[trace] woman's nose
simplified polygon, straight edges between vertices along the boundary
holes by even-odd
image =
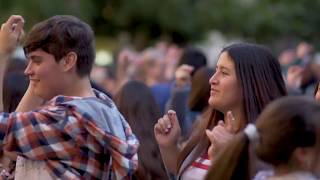
[[[209,82],[210,84],[214,84],[217,83],[217,73],[214,73],[210,79]]]

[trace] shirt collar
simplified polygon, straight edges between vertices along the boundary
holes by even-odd
[[[70,96],[58,95],[56,96],[47,102],[47,104],[52,105],[56,105],[66,102],[73,100],[79,99],[83,99],[85,97],[74,96]],[[92,88],[95,95],[98,99],[105,100],[109,100],[110,98],[104,93],[93,88]]]

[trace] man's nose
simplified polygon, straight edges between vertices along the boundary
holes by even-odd
[[[25,70],[24,69],[24,74],[28,76],[30,76],[32,73],[32,67],[31,63],[28,63],[28,64]]]

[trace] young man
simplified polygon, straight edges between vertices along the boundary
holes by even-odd
[[[88,179],[128,179],[137,167],[137,155],[138,141],[132,133],[130,128],[111,100],[106,95],[91,88],[89,76],[95,56],[94,39],[94,34],[89,25],[72,16],[55,16],[35,25],[27,36],[25,41],[24,48],[28,61],[25,73],[31,80],[27,91],[14,114],[0,113],[0,143],[5,151],[16,152],[19,156],[16,169],[16,178],[38,177],[37,173],[46,178],[77,179],[81,178]],[[16,44],[23,30],[23,18],[19,16],[12,16],[2,26],[0,33],[0,52],[3,61],[12,48],[7,48]],[[43,100],[47,102],[43,106]]]

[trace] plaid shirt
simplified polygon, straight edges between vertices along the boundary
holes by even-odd
[[[121,121],[123,133],[126,140],[116,137],[117,132],[109,132],[104,129],[87,113],[79,110],[76,106],[67,103],[75,100],[84,99],[86,98],[59,96],[55,97],[44,106],[39,109],[30,112],[0,113],[0,142],[6,151],[15,152],[28,159],[44,161],[47,169],[52,176],[66,179],[130,179],[130,177],[137,168],[138,163],[137,156],[138,141],[132,133],[128,124],[116,108],[114,104],[107,96],[102,93],[95,91],[98,98],[109,105],[103,106],[98,106],[106,109],[105,113],[113,113],[111,117],[117,117],[116,121]]]

